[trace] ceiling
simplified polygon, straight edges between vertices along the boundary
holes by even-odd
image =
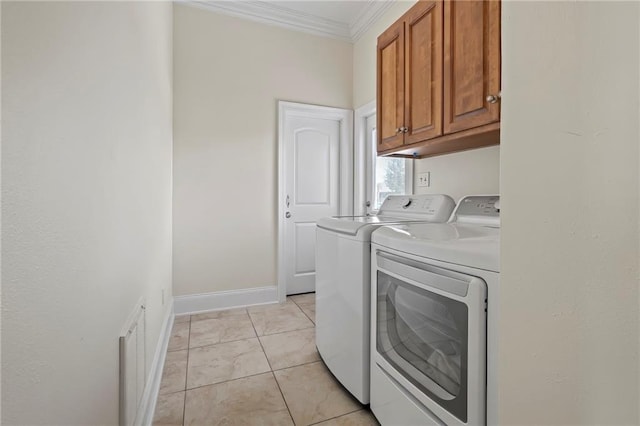
[[[186,4],[241,18],[326,37],[334,38],[354,43],[392,4],[395,0],[345,0],[341,1],[331,0],[234,0],[181,0]]]

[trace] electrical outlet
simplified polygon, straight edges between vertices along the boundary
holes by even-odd
[[[430,172],[425,172],[423,173],[419,173],[418,175],[418,179],[417,186],[420,187],[429,187],[430,185]]]

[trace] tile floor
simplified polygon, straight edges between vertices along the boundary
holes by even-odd
[[[315,347],[315,294],[290,296],[284,304],[266,305],[176,317],[165,363],[154,420],[154,425],[343,425],[379,425],[371,413],[341,387],[321,361]]]

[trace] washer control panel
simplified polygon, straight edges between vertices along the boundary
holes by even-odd
[[[420,194],[416,195],[390,195],[386,198],[378,212],[378,216],[417,217],[428,221],[441,222],[447,221],[451,214],[455,206],[454,200],[449,196],[442,194]]]

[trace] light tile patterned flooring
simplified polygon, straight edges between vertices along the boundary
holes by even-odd
[[[320,360],[315,345],[315,294],[290,296],[284,304],[265,305],[187,316],[176,317],[167,353],[153,425],[336,425],[361,426],[378,424],[374,417],[338,383]]]

